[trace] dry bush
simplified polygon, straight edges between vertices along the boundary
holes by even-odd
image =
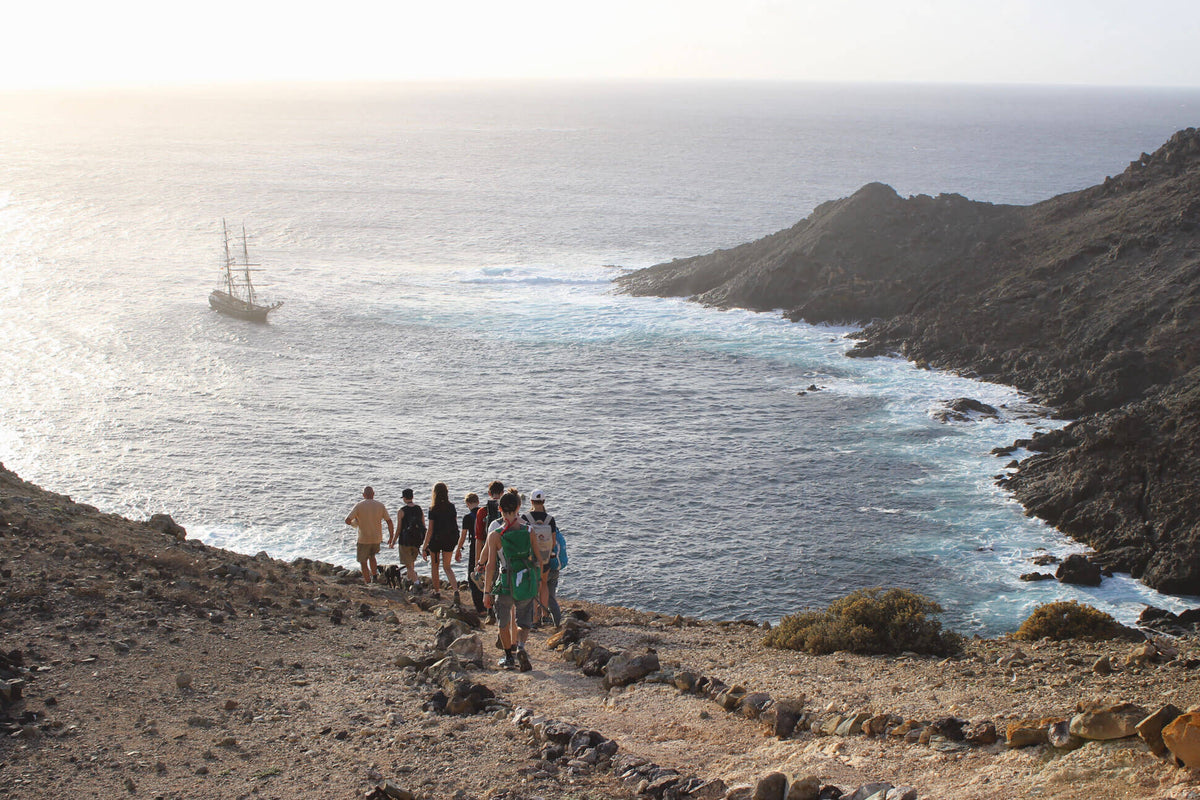
[[[1115,639],[1140,640],[1144,637],[1135,630],[1121,624],[1108,614],[1088,605],[1072,601],[1057,601],[1038,606],[1012,636],[1016,639],[1031,641],[1047,638],[1058,641],[1072,639],[1095,641]]]
[[[942,613],[942,608],[930,599],[908,590],[875,588],[860,590],[834,601],[825,611],[804,611],[786,617],[763,639],[766,646],[802,651],[817,655],[843,650],[860,654],[895,654],[907,651],[924,654],[943,655],[955,652],[960,648],[960,637],[955,633],[942,631],[940,622],[927,616]]]

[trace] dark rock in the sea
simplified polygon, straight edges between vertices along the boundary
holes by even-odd
[[[1074,585],[1097,586],[1101,585],[1101,567],[1082,554],[1071,554],[1058,567],[1055,576],[1060,582]]]
[[[1034,565],[1041,566],[1046,566],[1061,563],[1061,559],[1058,557],[1051,554],[1044,554],[1032,558],[1031,561]]]
[[[1019,576],[1019,579],[1023,581],[1032,582],[1048,580],[1055,580],[1055,575],[1049,573],[1033,572],[1028,573],[1024,573]]]
[[[999,413],[994,407],[969,398],[960,398],[947,402],[945,408],[932,415],[941,422],[961,421],[963,422],[972,420],[972,414],[994,417]]]

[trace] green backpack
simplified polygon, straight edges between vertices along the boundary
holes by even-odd
[[[505,529],[501,533],[500,571],[493,586],[492,595],[509,595],[516,601],[524,601],[537,597],[540,572],[530,546],[530,530],[522,521],[516,525]]]

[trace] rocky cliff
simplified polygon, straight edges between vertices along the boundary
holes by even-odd
[[[1166,592],[1200,594],[1200,132],[1188,128],[1102,184],[1028,206],[999,206],[950,195],[901,198],[890,187],[872,183],[847,198],[823,204],[794,227],[732,249],[658,265],[618,279],[627,293],[690,297],[713,306],[783,310],[791,319],[811,321],[867,323],[853,356],[896,352],[920,363],[1008,383],[1034,395],[1076,421],[1062,431],[1040,438],[1008,486],[1029,511],[1097,549],[1110,564]]]

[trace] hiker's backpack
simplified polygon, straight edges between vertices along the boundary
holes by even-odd
[[[561,570],[566,568],[568,564],[568,558],[565,538],[561,530],[555,531],[555,545],[554,554],[550,560],[550,569]]]
[[[410,547],[418,547],[422,545],[425,534],[425,527],[424,516],[419,506],[413,505],[406,505],[401,508],[401,517],[399,525],[399,545]]]
[[[542,511],[544,518],[540,521],[534,516],[535,512],[528,512],[525,516],[526,523],[536,539],[539,552],[544,562],[549,560],[556,543],[555,536],[556,524],[552,515]]]
[[[481,540],[486,539],[488,530],[492,522],[501,516],[498,505],[498,501],[489,499],[484,507],[481,507],[476,514],[474,535],[476,539]]]
[[[501,533],[501,546],[499,556],[501,569],[492,588],[492,594],[511,596],[514,601],[525,601],[537,596],[540,573],[530,545],[530,531],[524,524],[517,524],[504,528]]]

